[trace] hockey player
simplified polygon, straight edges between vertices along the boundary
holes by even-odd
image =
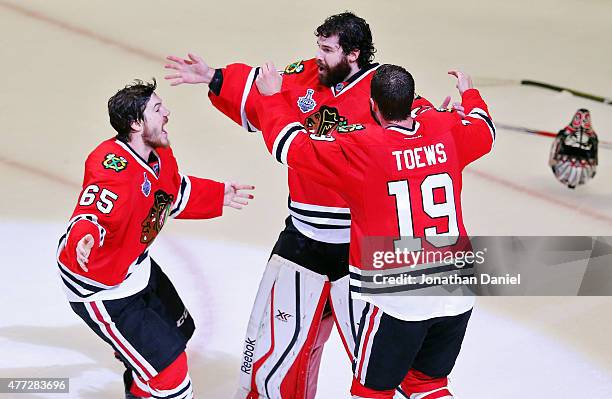
[[[325,185],[300,172],[290,169],[288,173],[289,196],[288,205],[290,214],[275,246],[260,285],[247,330],[240,375],[240,389],[235,398],[310,399],[314,397],[323,344],[328,340],[335,318],[346,352],[352,359],[353,336],[349,320],[350,313],[344,287],[348,287],[348,244],[350,236],[351,213],[344,199]],[[371,78],[378,67],[373,61],[375,50],[369,25],[354,14],[347,12],[329,17],[316,30],[318,50],[315,58],[290,64],[283,71],[283,90],[289,97],[302,122],[312,134],[323,139],[334,129],[343,134],[362,129],[361,123],[371,120],[369,104]],[[189,53],[188,59],[171,56],[166,67],[174,72],[165,78],[172,81],[172,85],[205,83],[209,85],[209,98],[214,106],[248,131],[254,132],[260,129],[260,120],[255,108],[262,97],[253,84],[261,69],[238,63],[219,69],[210,68],[200,57]],[[432,105],[420,97],[415,100],[414,108]]]
[[[185,347],[195,328],[194,321],[168,278],[149,254],[149,248],[169,218],[190,219],[205,219],[221,216],[223,206],[241,209],[253,196],[244,191],[255,187],[214,181],[180,174],[169,143],[168,133],[165,128],[170,113],[155,92],[156,85],[138,81],[117,92],[108,102],[109,121],[117,132],[116,136],[101,143],[87,158],[81,194],[66,231],[60,240],[57,256],[60,277],[72,308],[94,332],[114,349],[116,355],[126,366],[124,377],[127,398],[143,397],[187,399],[194,396],[188,371]]]
[[[590,113],[587,109],[579,109],[575,114],[571,122],[564,128],[560,130],[553,143],[551,150],[549,161],[549,165],[558,180],[569,188],[574,189],[579,185],[585,184],[595,176],[598,162],[598,139],[596,134],[592,129]]]
[[[392,250],[400,244],[418,252],[431,252],[460,249],[467,233],[463,224],[461,208],[462,169],[490,151],[495,140],[495,129],[485,104],[467,76],[460,72],[450,71],[457,78],[465,119],[432,108],[424,109],[414,119],[409,112],[414,94],[414,82],[411,75],[400,66],[382,65],[375,73],[371,83],[371,108],[379,125],[363,125],[362,129],[346,134],[334,132],[321,137],[311,133],[294,109],[291,98],[280,92],[282,82],[273,65],[265,64],[256,80],[257,87],[263,95],[277,94],[258,101],[257,109],[266,145],[277,161],[339,192],[350,206],[352,218],[350,253],[350,301],[364,310],[355,315],[354,379],[351,391],[353,398],[392,398],[396,387],[411,369],[413,384],[407,387],[409,397],[423,399],[453,398],[446,384],[460,349],[474,301],[473,296],[404,296],[412,291],[427,290],[427,285],[407,284],[372,286],[372,271],[376,270],[379,276],[396,277],[401,270],[396,267],[373,269],[366,248],[378,239],[387,237]],[[458,272],[457,266],[416,262],[408,270],[429,276]]]

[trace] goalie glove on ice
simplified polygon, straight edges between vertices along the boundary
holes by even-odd
[[[558,133],[552,145],[549,161],[549,164],[556,178],[563,184],[573,189],[580,185],[584,184],[595,176],[598,162],[598,139],[596,133],[592,130],[590,112],[586,109],[578,109],[570,123]]]

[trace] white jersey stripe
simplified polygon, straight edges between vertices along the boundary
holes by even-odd
[[[316,217],[306,216],[302,215],[291,210],[289,210],[289,214],[298,219],[303,221],[308,222],[324,225],[336,226],[345,227],[351,227],[351,220],[343,220],[337,219]]]
[[[378,307],[372,306],[372,313],[370,317],[370,320],[365,328],[369,330],[370,323],[372,323],[372,328],[369,332],[364,339],[365,341],[360,357],[363,357],[363,363],[361,369],[360,379],[363,385],[365,384],[371,353],[375,336],[378,330],[380,323],[381,317],[383,313]],[[364,332],[366,331],[364,328]]]
[[[168,390],[157,390],[153,388],[150,388],[151,394],[156,398],[165,398],[170,397],[175,398],[185,398],[189,396],[192,392],[192,383],[189,374],[188,372],[185,378],[176,388]],[[190,387],[186,391],[179,395],[175,395],[180,392],[188,386]]]
[[[327,212],[332,213],[337,213],[350,214],[350,209],[341,207],[332,207],[315,205],[303,203],[291,200],[290,204],[292,207],[309,211]]]
[[[320,242],[335,244],[344,244],[350,242],[350,226],[338,226],[337,228],[323,229],[313,226],[301,221],[295,217],[291,215],[291,221],[298,231],[307,237]]]
[[[496,129],[494,124],[489,114],[480,108],[473,108],[467,116],[470,117],[482,120],[485,122],[491,134],[492,140],[492,149],[496,139]]]
[[[285,146],[289,138],[288,136],[293,135],[295,129],[304,128],[299,122],[294,122],[284,127],[279,133],[275,139],[272,149],[271,154],[280,162],[286,164],[287,150],[285,150]],[[284,163],[283,160],[283,153],[284,155]]]
[[[242,127],[246,130],[250,132],[256,131],[256,129],[252,129],[251,130],[252,126],[248,120],[245,109],[246,102],[251,89],[253,84],[255,80],[256,74],[258,68],[252,68],[247,78],[245,86],[243,92],[242,96],[240,109],[241,121]]]
[[[190,198],[191,188],[191,182],[188,176],[180,174],[181,178],[181,187],[179,188],[179,192],[176,199],[174,203],[173,209],[171,210],[170,215],[174,218],[178,217],[185,208]],[[185,184],[185,188],[183,190],[183,184]]]

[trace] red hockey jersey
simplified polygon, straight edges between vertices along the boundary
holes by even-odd
[[[373,64],[365,67],[347,81],[330,88],[319,84],[318,71],[315,59],[293,63],[287,66],[283,72],[283,83],[282,90],[288,98],[300,121],[313,135],[324,136],[334,133],[347,133],[361,127],[360,123],[374,123],[370,111],[370,83],[378,64]],[[345,200],[332,190],[296,170],[290,169],[288,173],[289,199],[289,212],[296,227],[303,234],[318,241],[333,243],[349,243],[351,218],[349,209]],[[211,91],[208,96],[214,106],[248,131],[254,132],[260,129],[260,121],[255,108],[262,98],[254,83],[260,69],[243,64],[231,64],[222,70],[223,76],[222,85],[218,95]],[[418,97],[413,107],[431,106],[430,102]]]
[[[149,160],[144,160],[126,144],[116,139],[109,139],[100,144],[87,158],[82,188],[79,199],[65,234],[61,237],[58,249],[57,262],[66,293],[70,301],[86,301],[121,298],[142,290],[148,282],[150,267],[148,248],[158,235],[168,218],[200,219],[217,217],[223,213],[224,183],[179,174],[177,163],[170,148],[159,148],[152,152]],[[89,257],[88,272],[82,270],[76,261],[76,247],[79,240],[87,234],[92,234],[95,242]]]
[[[340,193],[350,207],[352,217],[350,255],[350,278],[351,290],[395,317],[407,320],[417,320],[464,312],[472,306],[474,298],[433,298],[430,304],[385,294],[397,294],[423,287],[418,285],[404,285],[374,284],[385,276],[394,276],[406,270],[438,274],[457,270],[455,265],[435,265],[424,258],[409,258],[403,261],[391,260],[386,265],[376,264],[376,252],[394,255],[399,247],[415,254],[429,255],[443,251],[471,249],[462,217],[461,204],[462,172],[465,166],[489,152],[495,140],[495,129],[485,104],[477,90],[471,89],[463,93],[463,104],[467,117],[462,121],[453,113],[427,108],[417,116],[411,129],[398,126],[383,128],[378,125],[364,125],[350,133],[324,137],[310,133],[283,93],[260,100],[258,111],[267,147],[277,160],[302,174]]]

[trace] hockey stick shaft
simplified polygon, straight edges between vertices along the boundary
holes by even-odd
[[[496,123],[496,127],[506,130],[527,134],[529,134],[547,137],[551,137],[553,138],[557,136],[557,133],[547,131],[532,129],[524,127],[500,123]],[[599,140],[598,143],[599,148],[612,149],[612,142]]]
[[[575,96],[602,103],[608,105],[612,105],[612,98],[596,95],[565,87],[543,82],[525,79],[521,80],[504,79],[487,77],[474,77],[477,86],[500,86],[519,85],[530,86],[558,92],[567,92]]]
[[[576,90],[565,87],[555,85],[548,83],[540,82],[533,80],[524,79],[520,81],[522,85],[529,86],[533,86],[538,87],[544,89],[552,90],[560,92],[565,91],[577,97],[580,97],[610,105],[612,105],[612,99],[605,97]]]
[[[521,80],[520,83],[521,85],[532,86],[555,91],[560,92],[566,91],[570,93],[575,96],[580,97],[610,105],[612,105],[612,99],[572,89],[564,87],[542,82],[530,80]]]

